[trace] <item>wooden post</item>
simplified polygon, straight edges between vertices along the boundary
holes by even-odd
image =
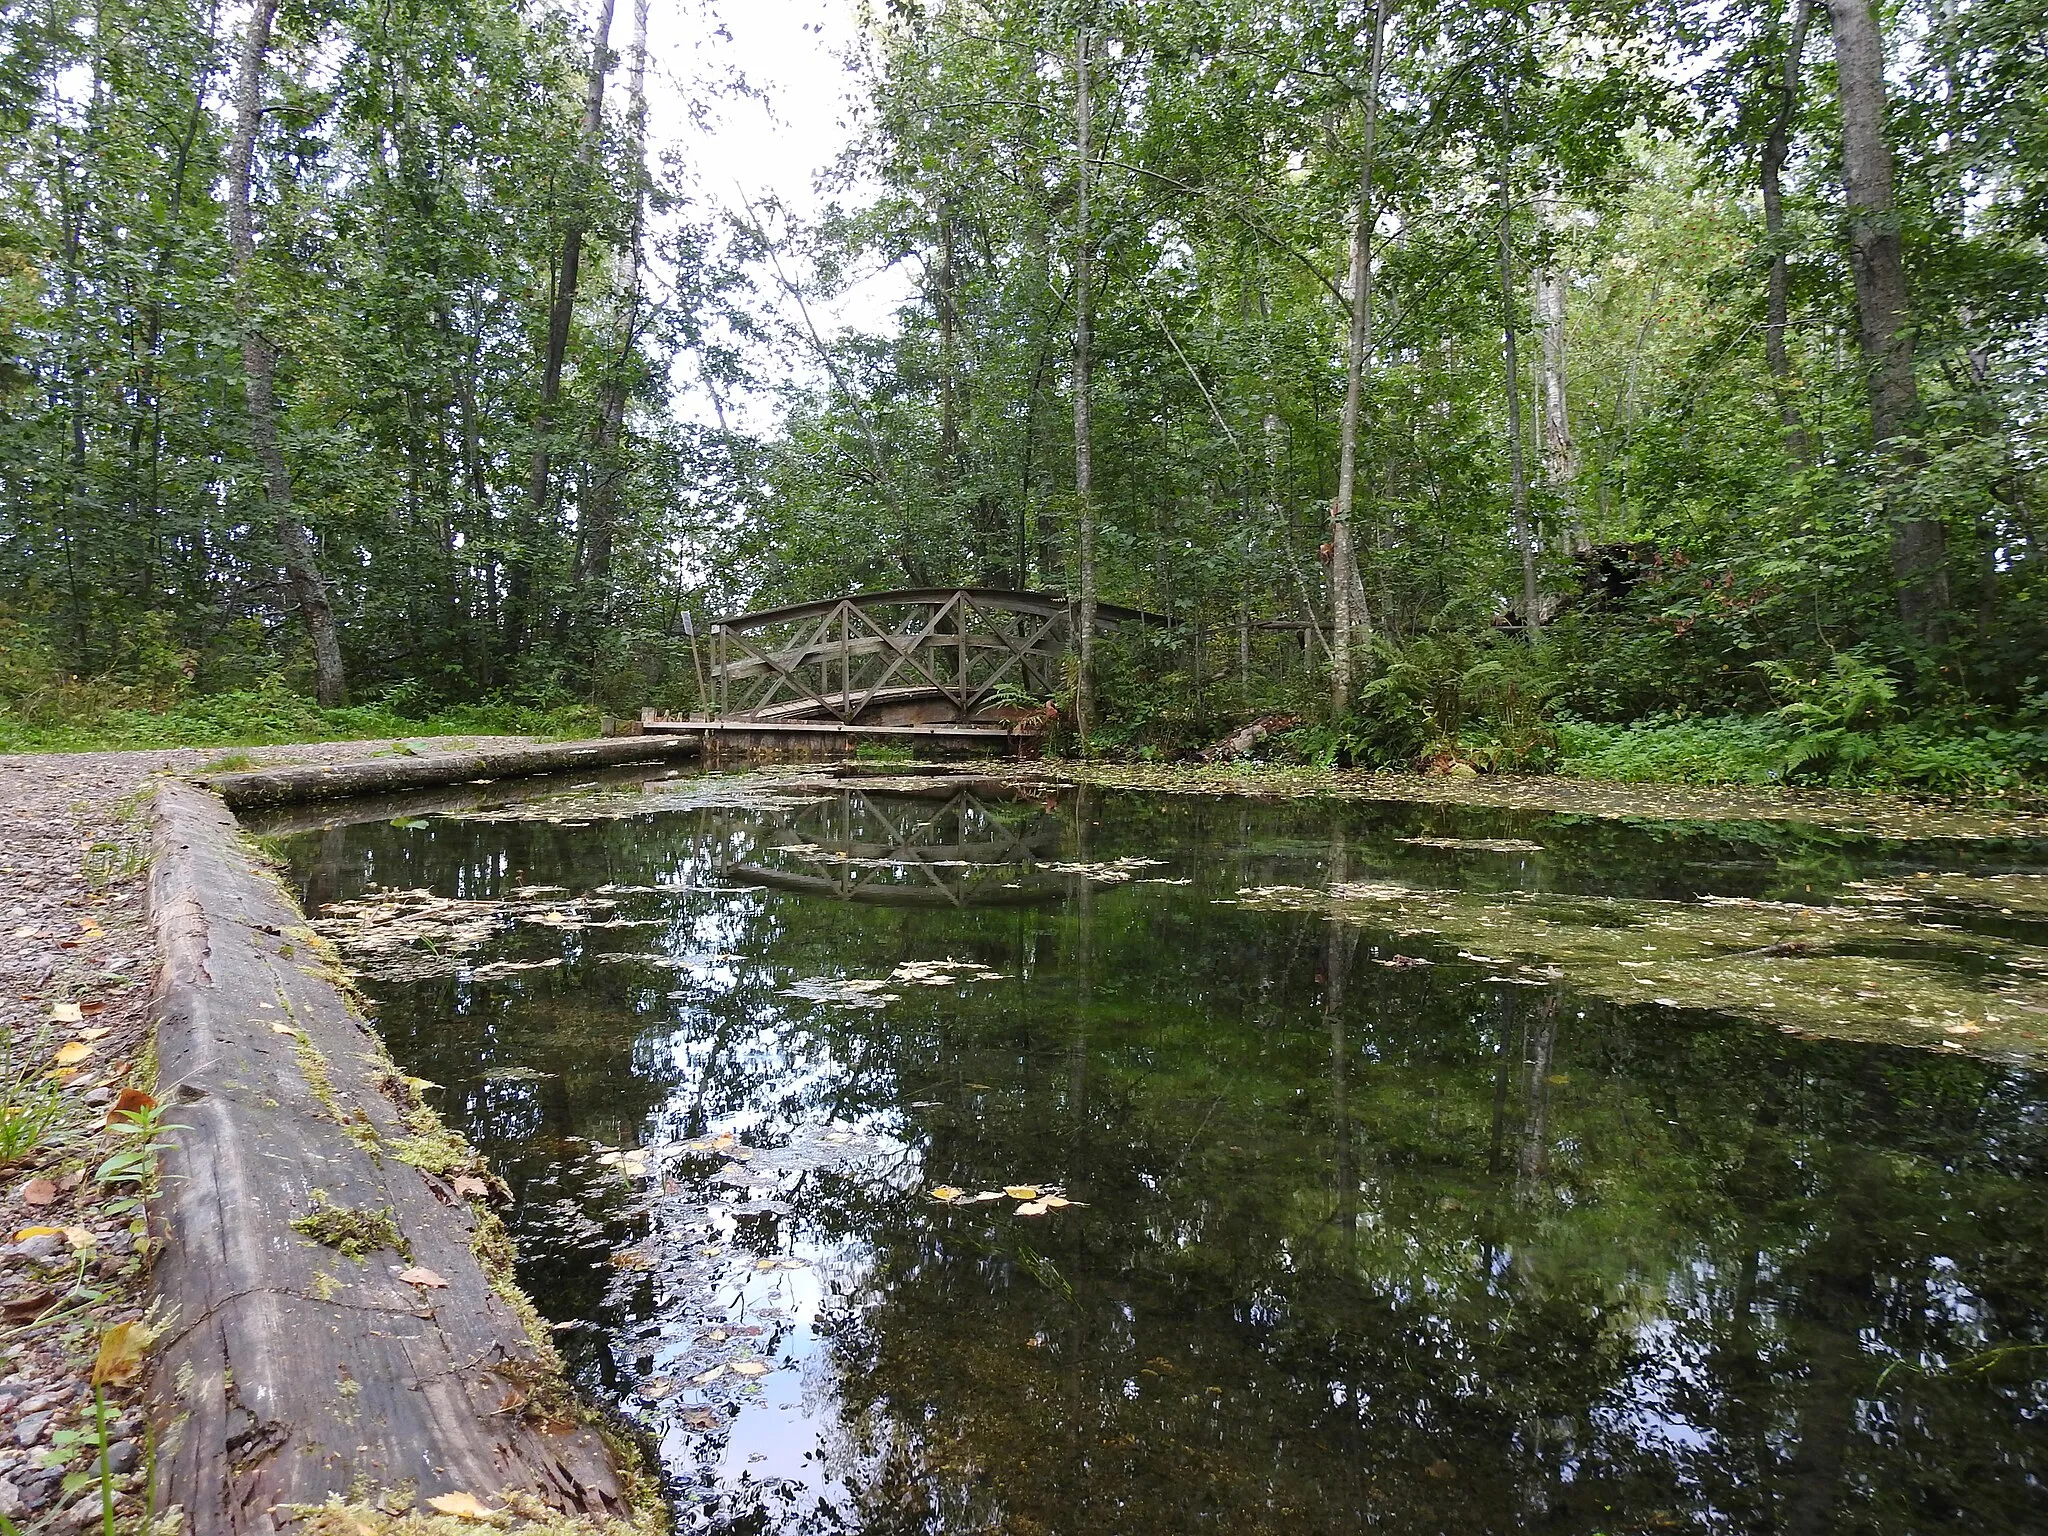
[[[839,606],[841,679],[841,690],[840,717],[850,723],[850,717],[846,711],[850,702],[850,629],[852,606],[850,600],[842,600]]]
[[[726,636],[724,626],[715,624],[712,630],[715,680],[717,685],[717,697],[715,706],[718,718],[725,718],[728,699],[728,677]]]
[[[967,621],[968,605],[965,591],[956,592],[954,616],[958,641],[958,682],[959,696],[956,711],[958,718],[964,721],[967,717],[968,685],[968,654]]]

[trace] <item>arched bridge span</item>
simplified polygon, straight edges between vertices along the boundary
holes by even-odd
[[[711,625],[710,703],[718,720],[769,723],[831,722],[849,726],[1004,723],[1026,713],[1016,701],[1047,698],[1057,691],[1062,660],[1078,627],[1078,605],[1057,594],[978,588],[923,588],[859,593],[717,619]],[[1131,623],[1164,622],[1139,610],[1102,603],[1095,614],[1098,635]]]

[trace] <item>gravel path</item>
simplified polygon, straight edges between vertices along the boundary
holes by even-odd
[[[220,750],[0,755],[0,1133],[0,1515],[29,1527],[82,1528],[100,1518],[99,1436],[89,1374],[109,1328],[144,1318],[149,1244],[132,1185],[103,1175],[107,1158],[148,1138],[107,1125],[125,1090],[153,1088],[147,998],[158,960],[147,919],[145,858],[150,785],[157,773],[197,771],[226,757]],[[106,1389],[107,1463],[121,1512],[140,1513],[144,1434],[138,1380]],[[235,767],[357,759],[390,751],[387,741],[251,748],[236,753]],[[453,738],[413,743],[423,750],[516,744],[526,738]]]

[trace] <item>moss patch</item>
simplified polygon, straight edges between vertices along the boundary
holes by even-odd
[[[310,1536],[476,1536],[479,1531],[505,1531],[517,1536],[657,1536],[664,1528],[664,1513],[658,1504],[625,1519],[561,1514],[530,1496],[515,1492],[502,1495],[485,1494],[480,1502],[497,1506],[488,1517],[448,1515],[427,1508],[399,1507],[390,1496],[376,1502],[344,1502],[337,1494],[322,1505],[286,1506],[282,1512],[290,1516],[296,1529]]]
[[[359,1263],[372,1253],[387,1250],[399,1253],[409,1264],[412,1259],[410,1245],[401,1233],[390,1208],[356,1209],[328,1204],[322,1192],[314,1191],[316,1210],[289,1222],[291,1229]]]

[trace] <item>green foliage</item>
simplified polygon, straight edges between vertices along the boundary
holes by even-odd
[[[1778,716],[1685,718],[1667,716],[1625,725],[1603,725],[1570,719],[1557,723],[1560,772],[1601,780],[1758,785],[1800,780],[1847,788],[1886,788],[1949,796],[2039,796],[2048,792],[2048,731],[1972,728],[1940,720],[1904,722],[1854,734],[1854,747],[1822,753],[1811,742],[1817,734],[1829,745],[1838,726],[1815,732]]]
[[[29,1156],[43,1143],[63,1113],[64,1101],[60,1087],[44,1072],[6,1062],[0,1064],[0,1169]]]
[[[1779,760],[1778,771],[1787,779],[1851,780],[1871,770],[1884,755],[1878,732],[1898,714],[1898,689],[1890,674],[1854,651],[1834,654],[1826,670],[1809,676],[1780,661],[1759,662],[1776,692],[1787,700],[1774,716],[1794,731]]]

